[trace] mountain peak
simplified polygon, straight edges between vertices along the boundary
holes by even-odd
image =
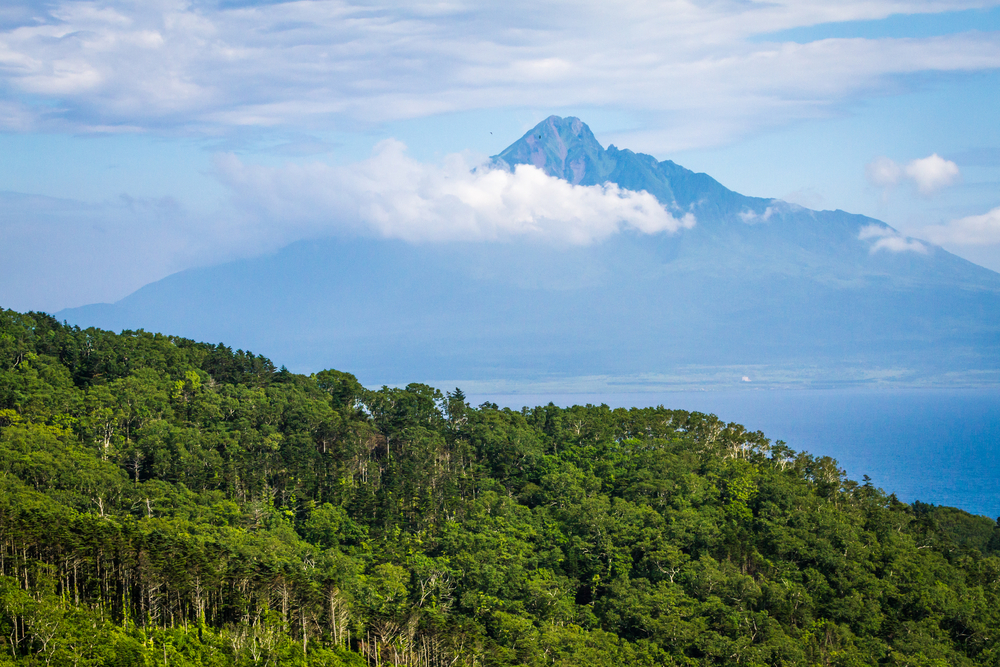
[[[728,214],[736,215],[744,207],[766,209],[766,200],[754,202],[728,190],[707,175],[694,173],[669,161],[660,163],[653,156],[611,146],[603,148],[587,125],[577,117],[564,118],[553,115],[545,119],[493,159],[494,164],[510,169],[518,165],[533,165],[551,176],[563,179],[577,185],[599,185],[610,181],[622,188],[634,191],[646,191],[654,196],[666,207],[693,212],[699,216],[703,211],[691,209],[706,201],[724,205]]]
[[[549,175],[564,179],[575,184],[589,184],[601,182],[614,166],[608,159],[605,151],[587,125],[577,117],[564,118],[552,114],[493,159],[508,166],[523,164],[534,165]]]

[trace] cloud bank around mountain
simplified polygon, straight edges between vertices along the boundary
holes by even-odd
[[[652,152],[721,144],[759,129],[829,114],[836,105],[884,90],[888,81],[920,72],[966,72],[1000,67],[1000,33],[973,31],[933,37],[824,39],[801,43],[766,37],[777,31],[820,24],[883,19],[891,15],[949,12],[995,4],[992,0],[845,0],[841,2],[696,3],[680,0],[659,3],[547,2],[516,0],[499,5],[462,0],[445,3],[384,2],[376,6],[361,0],[240,3],[180,0],[56,0],[42,3],[11,0],[0,21],[0,86],[9,91],[0,110],[0,125],[14,131],[155,132],[210,136],[250,127],[348,128],[448,112],[516,107],[529,100],[534,107],[613,106],[636,111],[652,121],[628,141]]]
[[[626,229],[647,234],[676,231],[694,226],[696,220],[691,213],[672,215],[650,193],[625,190],[612,183],[596,186],[581,186],[547,175],[533,166],[519,165],[514,171],[492,168],[484,163],[474,166],[467,155],[448,155],[441,166],[422,163],[409,157],[402,142],[389,140],[379,143],[370,159],[344,167],[315,163],[268,167],[243,163],[233,154],[218,155],[215,162],[219,178],[232,190],[234,203],[248,219],[258,219],[261,228],[280,229],[294,237],[343,233],[360,233],[415,242],[532,240],[575,245],[590,244]]]

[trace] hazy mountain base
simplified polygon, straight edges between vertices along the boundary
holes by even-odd
[[[175,337],[66,328],[48,316],[0,311],[0,643],[0,664],[95,665],[374,665],[511,667],[661,665],[996,665],[1000,657],[1000,523],[950,508],[904,504],[868,484],[847,480],[832,459],[811,457],[709,415],[659,408],[610,410],[605,406],[499,409],[491,404],[469,407],[458,390],[445,396],[425,384],[367,392],[351,375],[335,371],[295,376],[261,357]]]
[[[592,247],[551,248],[528,244],[447,244],[428,246],[364,239],[338,239],[297,243],[272,256],[183,272],[146,287],[114,306],[92,306],[58,313],[70,322],[114,329],[172,330],[196,339],[224,340],[286,360],[291,369],[303,372],[325,367],[351,367],[366,385],[406,383],[415,376],[428,381],[459,379],[464,386],[493,384],[488,391],[558,382],[560,388],[583,392],[598,377],[626,383],[728,386],[745,376],[779,384],[870,382],[974,384],[995,381],[1000,371],[1000,277],[983,269],[982,285],[910,283],[845,267],[840,277],[794,276],[776,263],[759,276],[745,273],[742,245],[720,246],[696,268],[687,266],[693,259],[669,261],[689,239],[623,234]],[[888,276],[905,271],[914,259],[859,250],[860,257]]]

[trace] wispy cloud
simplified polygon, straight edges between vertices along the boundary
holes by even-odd
[[[518,0],[500,5],[462,0],[446,3],[372,3],[331,0],[236,5],[182,0],[108,0],[101,2],[58,0],[50,4],[19,4],[0,25],[0,82],[10,93],[0,119],[10,129],[39,128],[101,131],[142,130],[218,133],[245,126],[353,126],[451,111],[518,106],[614,105],[672,119],[665,129],[632,137],[647,150],[676,149],[723,142],[759,127],[825,114],[842,101],[883,89],[887,77],[927,71],[964,71],[1000,67],[1000,34],[970,33],[922,39],[828,39],[804,44],[751,41],[750,37],[788,28],[831,22],[882,18],[895,13],[937,12],[981,6],[983,2],[848,0],[844,2],[700,3],[678,0],[659,3],[537,2]]]
[[[505,240],[524,238],[556,243],[589,244],[626,229],[649,234],[691,228],[696,222],[691,213],[676,218],[649,193],[624,190],[613,184],[581,186],[548,175],[533,166],[519,165],[513,172],[474,165],[465,155],[448,155],[441,166],[421,163],[408,156],[402,143],[390,139],[379,144],[370,159],[341,168],[318,163],[272,167],[245,164],[232,154],[217,155],[216,166],[220,178],[233,192],[235,203],[248,219],[261,220],[261,229],[278,230],[295,237],[336,233],[361,233],[416,242]]]
[[[883,250],[896,253],[903,252],[914,252],[926,255],[929,251],[927,246],[919,241],[902,235],[890,227],[877,224],[870,224],[861,229],[858,236],[859,240],[875,240],[870,246],[870,252],[874,253]]]
[[[877,187],[886,189],[894,187],[898,184],[903,174],[902,168],[894,161],[887,157],[882,156],[876,158],[866,165],[866,177],[871,184]]]
[[[960,218],[943,225],[933,225],[925,227],[919,232],[933,243],[971,246],[1000,245],[1000,206],[984,214]]]
[[[771,206],[767,206],[761,214],[749,209],[742,210],[739,214],[740,219],[745,223],[752,224],[759,222],[767,222],[775,212],[775,209]]]

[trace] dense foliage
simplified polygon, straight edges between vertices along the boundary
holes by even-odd
[[[804,455],[714,416],[664,409],[469,407],[459,389],[445,395],[425,385],[367,391],[349,374],[331,370],[298,376],[249,353],[158,334],[79,330],[41,314],[0,313],[0,662],[57,665],[499,665],[894,664],[921,665],[1000,664],[1000,531],[992,520],[948,508],[901,503],[871,485],[847,480],[833,460]]]

